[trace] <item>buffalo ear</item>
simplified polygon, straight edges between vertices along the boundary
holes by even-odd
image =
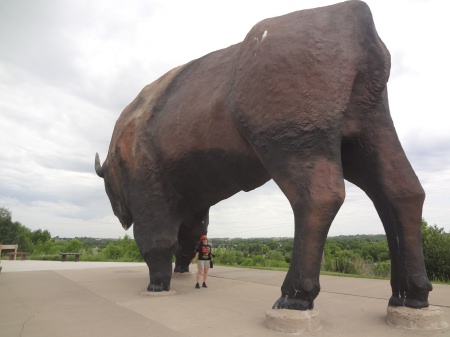
[[[95,160],[95,170],[98,176],[102,178],[104,177],[104,173],[101,164],[100,166],[100,161],[98,153],[96,153]]]

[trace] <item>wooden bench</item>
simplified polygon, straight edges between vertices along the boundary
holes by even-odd
[[[14,252],[17,252],[18,248],[18,244],[12,245],[10,245],[0,244],[0,259],[1,261],[2,250],[14,250]]]
[[[26,260],[29,254],[28,252],[11,252],[7,253],[9,260],[16,260],[16,256],[20,256],[20,260]]]
[[[80,257],[83,254],[79,253],[60,253],[61,257],[62,255],[62,260],[60,261],[64,262],[66,261],[66,257],[69,256],[75,256],[75,262],[78,262]]]

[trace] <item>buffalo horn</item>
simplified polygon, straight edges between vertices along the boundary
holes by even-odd
[[[95,160],[95,170],[98,176],[102,178],[104,177],[104,175],[102,167],[100,164],[100,161],[98,153],[96,153]]]

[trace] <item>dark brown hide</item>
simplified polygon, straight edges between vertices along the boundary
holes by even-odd
[[[149,291],[170,290],[172,256],[177,248],[177,267],[180,272],[187,269],[200,234],[206,233],[209,207],[239,192],[253,190],[272,178],[290,201],[295,217],[295,241],[290,268],[281,289],[282,295],[273,308],[310,309],[320,290],[319,279],[320,261],[328,230],[345,197],[344,178],[362,188],[373,202],[383,223],[388,239],[392,263],[392,295],[389,304],[421,308],[428,305],[427,297],[431,287],[426,275],[422,252],[420,226],[424,192],[402,149],[390,116],[386,87],[390,68],[390,54],[377,34],[369,8],[364,2],[351,1],[331,6],[297,12],[262,21],[254,26],[243,42],[212,53],[173,70],[143,89],[136,99],[124,110],[116,124],[107,158],[102,167],[96,166],[96,171],[103,174],[106,190],[115,213],[126,229],[134,222],[134,234],[141,253],[149,267],[150,275]]]

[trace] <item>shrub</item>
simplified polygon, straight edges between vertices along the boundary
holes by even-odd
[[[290,265],[283,260],[285,259],[281,260],[276,260],[268,259],[270,260],[265,260],[265,265],[266,267],[279,268],[288,268],[289,266]]]
[[[285,258],[282,252],[275,250],[270,250],[266,255],[266,259],[269,260],[281,261],[285,261]]]
[[[249,258],[245,258],[241,263],[240,266],[249,267],[254,266],[254,262],[253,259]]]
[[[56,244],[54,240],[49,240],[44,242],[39,240],[35,246],[35,254],[38,255],[54,254],[58,254],[60,251],[60,249]]]
[[[106,260],[111,261],[118,260],[123,257],[124,253],[123,249],[120,246],[113,242],[111,242],[107,244],[107,246],[100,252],[101,256]]]
[[[381,278],[388,278],[390,277],[391,267],[391,262],[389,261],[382,261],[384,262],[380,262],[373,265],[373,269],[372,270],[373,276]]]
[[[83,247],[83,243],[81,242],[77,239],[71,239],[68,243],[66,247],[66,252],[77,253],[81,251]]]
[[[132,239],[127,235],[122,239],[115,240],[109,242],[104,249],[103,248],[97,256],[91,260],[99,260],[103,259],[109,261],[115,261],[134,262],[143,261],[143,258],[141,256],[136,243],[134,239]]]
[[[425,220],[422,220],[422,238],[424,257],[428,276],[430,280],[447,282],[450,281],[450,235],[446,233],[443,228],[439,228],[435,225],[430,227]]]

